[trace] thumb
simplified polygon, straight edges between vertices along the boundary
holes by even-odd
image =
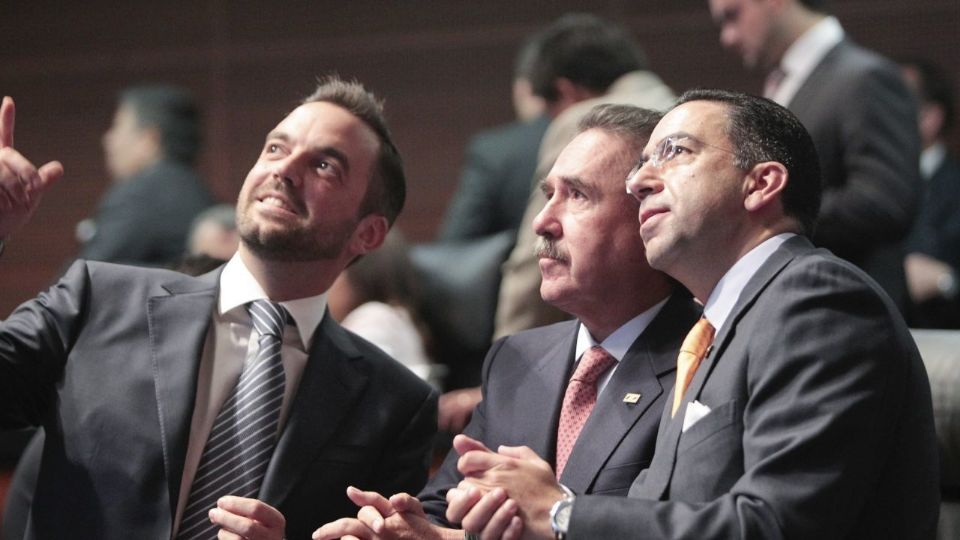
[[[526,446],[508,446],[502,445],[498,447],[498,454],[505,456],[525,460],[541,460],[540,456],[530,448]]]

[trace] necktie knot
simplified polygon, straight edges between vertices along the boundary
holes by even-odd
[[[282,305],[271,302],[267,300],[255,300],[247,306],[254,327],[261,337],[268,335],[273,336],[282,340],[284,327],[291,319],[289,312]]]
[[[570,381],[579,381],[585,384],[594,384],[601,375],[609,369],[616,360],[606,350],[599,346],[594,346],[584,353]]]
[[[713,326],[705,317],[701,317],[687,335],[684,340],[680,350],[696,357],[702,359],[713,341],[715,330]]]

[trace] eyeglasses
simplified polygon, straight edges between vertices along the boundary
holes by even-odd
[[[730,154],[736,157],[740,156],[734,151],[706,143],[688,135],[669,137],[664,139],[659,143],[650,156],[645,158],[642,156],[628,174],[627,180],[633,178],[646,163],[650,162],[655,168],[659,168],[679,155],[692,152],[687,145],[691,144],[690,141],[694,144],[710,147]]]

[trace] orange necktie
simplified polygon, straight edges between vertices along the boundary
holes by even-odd
[[[706,353],[713,341],[715,330],[711,323],[703,316],[695,325],[687,335],[681,347],[678,357],[678,363],[674,399],[671,416],[675,415],[681,403],[686,390]]]

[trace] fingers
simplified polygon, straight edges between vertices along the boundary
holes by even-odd
[[[342,538],[369,539],[373,538],[372,531],[358,519],[350,518],[343,518],[336,521],[326,524],[314,531],[311,537],[314,540],[330,540]]]
[[[518,540],[521,538],[523,531],[523,522],[519,516],[513,516],[510,520],[509,524],[503,534],[502,540]]]
[[[395,510],[390,502],[384,497],[377,492],[360,490],[352,486],[347,488],[347,497],[358,506],[362,507],[367,506],[372,506],[383,518],[393,514]]]
[[[226,496],[219,499],[216,508],[210,510],[209,515],[210,521],[222,528],[217,537],[223,539],[243,538],[249,540],[282,540],[285,527],[285,520],[282,514],[271,506],[258,500],[231,496]]]
[[[395,510],[402,513],[409,513],[422,516],[424,515],[422,504],[419,499],[406,493],[399,493],[390,497],[389,501]]]
[[[497,488],[484,495],[462,518],[461,525],[465,530],[481,534],[483,540],[499,538],[509,524],[512,517],[516,515],[518,509],[516,503],[508,498],[504,490]]]
[[[482,451],[493,452],[481,442],[466,435],[460,434],[453,438],[453,446],[461,457],[465,453],[472,451]]]
[[[10,96],[5,96],[2,101],[2,105],[0,105],[0,149],[7,147],[13,147],[14,143],[15,109],[15,105],[13,100]]]
[[[446,496],[448,503],[446,514],[447,520],[453,523],[460,523],[464,517],[469,511],[482,497],[482,492],[477,488],[462,481],[459,486],[448,491]]]
[[[457,468],[464,476],[479,475],[491,469],[496,466],[504,463],[511,458],[493,453],[487,450],[483,451],[471,451],[461,455],[457,463]]]
[[[515,447],[511,446],[499,446],[498,451],[499,455],[530,461],[530,460],[539,461],[543,461],[538,454],[528,447],[524,446],[519,446]]]
[[[42,165],[38,171],[38,176],[41,182],[40,186],[35,186],[41,190],[39,191],[44,191],[63,176],[64,172],[63,165],[58,161],[52,161]]]

